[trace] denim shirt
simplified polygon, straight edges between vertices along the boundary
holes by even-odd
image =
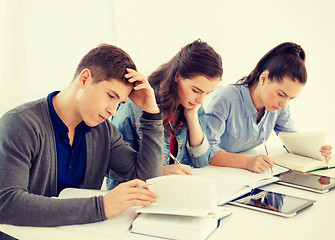
[[[138,107],[129,99],[127,99],[126,103],[119,106],[116,116],[112,117],[111,121],[123,136],[123,140],[129,143],[132,148],[138,151],[141,145],[142,133],[140,130],[140,117],[142,113],[142,109]],[[199,168],[208,165],[209,161],[209,143],[205,133],[202,144],[193,148],[188,143],[189,135],[187,124],[184,124],[176,129],[176,139],[178,143],[178,153],[176,157],[182,164],[184,164]],[[163,166],[169,165],[169,156],[170,152],[169,147],[171,134],[168,130],[164,129],[164,139],[163,162]],[[119,184],[125,180],[121,178],[111,170],[108,171],[106,181],[107,189],[111,190]],[[206,128],[205,121],[205,112],[202,106],[198,112],[199,121],[204,133]]]
[[[220,151],[225,151],[233,153],[236,153],[248,150],[261,144],[263,139],[267,140],[273,130],[278,134],[280,132],[294,132],[296,131],[290,112],[289,106],[278,110],[274,112],[269,112],[265,109],[264,115],[258,123],[257,122],[258,111],[253,104],[249,90],[246,86],[238,85],[230,85],[217,90],[214,94],[213,98],[206,111],[206,119],[207,123],[206,134],[211,147],[210,154],[210,159]]]
[[[140,125],[139,120],[143,110],[138,107],[129,99],[128,99],[125,104],[121,105],[118,110],[116,115],[110,120],[118,129],[123,135],[123,139],[129,143],[129,145],[138,151],[142,137],[142,133],[140,130]],[[176,157],[182,164],[190,165],[190,166],[199,168],[208,165],[209,159],[209,143],[205,134],[203,141],[201,145],[195,147],[191,147],[188,140],[189,138],[189,132],[187,124],[183,124],[180,128],[178,127],[176,131],[176,139],[178,143],[178,153]],[[169,147],[171,135],[169,131],[165,129],[164,134],[164,143],[163,166],[168,165],[169,161]],[[205,126],[205,112],[202,106],[198,112],[199,121],[202,129],[205,133],[206,124]]]

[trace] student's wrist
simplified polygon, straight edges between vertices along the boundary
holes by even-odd
[[[252,157],[251,156],[241,155],[244,157],[240,160],[242,160],[242,168],[249,170],[251,170],[250,163],[251,165],[251,159]]]
[[[148,113],[153,114],[160,113],[161,111],[161,110],[156,102],[152,102],[151,104],[146,104],[145,107],[142,107],[142,110]]]
[[[148,113],[154,114],[159,113],[161,112],[158,106],[157,105],[151,109],[147,109],[143,111],[146,111]]]

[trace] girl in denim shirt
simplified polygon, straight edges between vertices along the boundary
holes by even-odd
[[[190,166],[195,167],[201,167],[208,165],[209,157],[209,143],[204,133],[205,127],[205,113],[202,105],[207,95],[214,90],[221,79],[222,73],[222,66],[221,57],[207,43],[197,40],[192,43],[187,45],[168,62],[159,67],[156,71],[149,76],[149,82],[155,90],[158,103],[163,113],[164,135],[164,144],[163,175],[174,174],[192,174]],[[139,119],[142,111],[129,99],[118,110],[118,114],[111,121],[123,135],[124,140],[128,142],[134,149],[139,149],[141,144],[142,134],[139,128]],[[115,174],[109,171],[109,179],[107,179],[107,187],[111,190],[121,179]],[[182,164],[174,164],[173,157]]]
[[[289,101],[297,96],[305,85],[307,78],[307,74],[305,66],[305,52],[300,46],[294,43],[287,42],[279,45],[268,52],[258,63],[253,71],[246,77],[238,81],[236,84],[225,87],[217,91],[210,104],[206,112],[207,125],[206,134],[209,140],[211,146],[210,159],[210,164],[218,166],[223,166],[241,168],[256,172],[261,173],[272,167],[274,163],[271,158],[265,155],[249,156],[238,153],[255,147],[261,144],[263,139],[267,140],[273,129],[277,134],[280,132],[295,132],[296,130],[290,115],[290,110],[288,105]],[[320,150],[327,162],[331,157],[331,146],[323,146]]]

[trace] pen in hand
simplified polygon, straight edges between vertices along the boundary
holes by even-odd
[[[153,184],[150,183],[143,183],[145,184],[137,185],[136,188],[144,188],[149,186]]]
[[[190,166],[182,164],[181,163],[179,160],[170,153],[169,155],[174,162],[179,165],[182,165],[177,167],[179,168],[176,168],[172,174],[181,174],[192,175],[192,171]],[[170,172],[169,174],[171,174]]]
[[[175,163],[180,164],[181,164],[177,158],[175,157],[170,153],[170,155],[169,156],[173,159]]]
[[[266,153],[267,156],[269,156],[266,144],[265,143],[265,139],[264,138],[262,139],[263,143]],[[273,170],[271,166],[270,168],[272,173],[273,173]]]

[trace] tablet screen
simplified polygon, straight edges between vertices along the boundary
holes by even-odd
[[[253,192],[243,196],[232,202],[229,204],[240,206],[274,214],[286,217],[290,217],[295,215],[299,211],[311,205],[316,201],[312,200],[306,199],[284,194],[268,191],[256,188]]]
[[[308,188],[317,190],[321,192],[325,192],[329,190],[331,188],[335,187],[335,178],[309,173],[292,170],[285,172],[278,175],[280,182],[278,183],[289,183],[289,184]]]

